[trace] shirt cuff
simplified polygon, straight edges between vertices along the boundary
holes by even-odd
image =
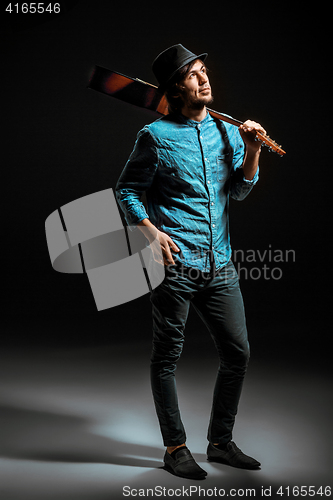
[[[249,180],[244,177],[246,176],[243,176],[243,182],[246,184],[251,185],[255,185],[257,182],[259,178],[259,165],[257,169],[257,170],[253,178],[254,179]]]
[[[146,211],[143,206],[140,205],[132,206],[130,210],[125,214],[125,218],[128,225],[131,226],[135,226],[144,219],[149,217]]]

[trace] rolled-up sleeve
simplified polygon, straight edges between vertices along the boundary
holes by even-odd
[[[244,176],[243,168],[242,168],[244,160],[245,154],[245,146],[243,141],[238,131],[239,130],[235,130],[235,135],[233,139],[233,145],[234,151],[232,165],[232,171],[230,181],[230,196],[234,199],[240,201],[244,199],[249,194],[253,187],[259,180],[259,165],[255,175],[252,180],[247,180]]]
[[[158,151],[153,137],[148,128],[144,127],[138,134],[136,142],[133,150],[119,178],[116,188],[116,198],[124,214],[126,222],[129,226],[136,225],[142,220],[149,217],[141,200],[142,194],[149,189],[152,183],[158,167]]]

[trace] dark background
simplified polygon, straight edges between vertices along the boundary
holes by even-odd
[[[330,11],[316,10],[316,4],[296,4],[228,2],[119,2],[83,0],[61,2],[61,15],[17,15],[2,11],[2,146],[2,304],[0,347],[0,497],[5,499],[104,500],[120,497],[124,483],[137,488],[160,484],[172,488],[190,484],[161,470],[164,451],[149,387],[151,328],[149,296],[98,313],[86,275],[57,273],[51,266],[45,235],[45,219],[65,203],[114,186],[133,146],[138,130],[156,117],[140,109],[86,88],[95,64],[156,84],[150,65],[157,53],[178,42],[196,53],[206,52],[215,101],[212,107],[242,120],[250,118],[260,122],[288,154],[282,158],[262,150],[259,182],[244,202],[231,201],[231,229],[233,249],[245,251],[295,250],[296,261],[239,263],[248,269],[280,267],[282,279],[246,279],[241,275],[252,354],[235,430],[236,444],[263,463],[262,471],[244,471],[205,461],[206,431],[217,361],[212,342],[193,311],[187,324],[185,349],[177,368],[177,385],[189,446],[199,464],[210,472],[203,487],[256,487],[258,497],[262,487],[316,484],[316,488],[332,483],[331,308],[332,233],[329,203],[331,190],[330,114],[331,88],[327,77],[330,70]]]
[[[149,297],[145,296],[127,304],[97,313],[87,276],[57,273],[52,269],[47,249],[44,228],[45,218],[60,206],[86,195],[113,187],[132,149],[138,129],[156,118],[145,111],[85,88],[95,64],[156,84],[150,64],[159,51],[180,42],[195,53],[209,52],[207,62],[215,98],[213,108],[228,113],[241,120],[250,118],[260,122],[288,154],[283,158],[264,150],[261,159],[260,181],[246,201],[231,203],[231,228],[233,249],[295,251],[295,262],[266,265],[282,267],[283,275],[280,280],[241,280],[253,353],[259,358],[280,357],[324,370],[330,334],[331,230],[329,216],[331,154],[329,144],[329,104],[327,33],[324,13],[317,13],[305,7],[287,10],[274,2],[264,7],[260,3],[202,2],[172,2],[164,5],[153,2],[95,2],[83,0],[75,2],[61,2],[62,15],[19,15],[6,13],[2,61],[2,94],[5,106],[2,155],[3,251],[2,344],[8,346],[94,346],[135,339],[149,340],[151,335]],[[206,339],[193,313],[188,324],[189,342]]]

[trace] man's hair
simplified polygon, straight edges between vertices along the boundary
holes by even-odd
[[[173,77],[167,86],[165,90],[165,96],[167,100],[168,104],[168,110],[170,114],[180,112],[184,104],[182,97],[182,90],[180,85],[192,68],[197,60],[197,59],[179,69]],[[207,69],[204,63],[201,64]]]

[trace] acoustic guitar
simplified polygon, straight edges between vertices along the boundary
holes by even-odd
[[[167,99],[161,94],[156,86],[136,78],[132,78],[96,65],[89,81],[88,88],[98,91],[131,104],[144,108],[160,115],[168,115],[168,110]],[[257,132],[255,139],[261,141],[263,145],[268,147],[270,152],[274,152],[283,157],[286,153],[280,146],[267,135]],[[214,117],[237,126],[241,125],[243,122],[235,119],[223,113],[207,108],[208,112]]]

